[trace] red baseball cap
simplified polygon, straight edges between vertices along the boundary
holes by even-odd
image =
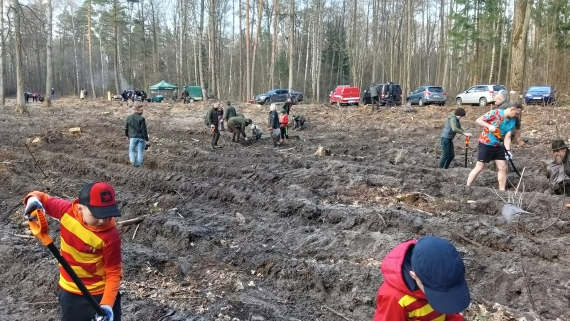
[[[95,182],[87,184],[80,190],[79,197],[79,204],[89,207],[88,208],[95,218],[101,219],[122,216],[116,203],[116,199],[115,192],[112,186],[103,182]]]

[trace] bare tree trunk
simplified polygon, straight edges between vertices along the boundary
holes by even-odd
[[[208,39],[209,47],[209,68],[210,73],[209,92],[214,95],[216,92],[216,80],[215,47],[215,10],[216,0],[210,0],[209,13],[209,35]]]
[[[184,83],[182,78],[183,74],[183,54],[184,36],[184,32],[185,24],[184,22],[186,18],[185,11],[185,5],[183,4],[183,0],[178,0],[179,7],[178,10],[179,14],[178,17],[179,21],[178,28],[179,33],[178,34],[179,39],[178,40],[178,65],[177,63],[178,69],[178,84],[181,85]],[[180,98],[181,91],[178,91],[178,98]]]
[[[47,34],[46,45],[46,82],[44,104],[45,107],[51,107],[51,97],[50,97],[53,79],[53,70],[52,47],[52,27],[53,13],[52,0],[47,0],[47,23],[46,30]]]
[[[250,39],[250,0],[246,0],[246,5],[245,10],[246,14],[245,29],[246,56],[246,96],[248,100],[251,98],[251,94],[252,90],[251,85],[251,73],[250,52],[251,48]]]
[[[289,74],[288,89],[291,90],[293,86],[293,69],[293,65],[294,59],[293,61],[294,48],[293,41],[295,28],[294,24],[295,20],[295,0],[291,0],[290,2],[290,6],[289,11],[290,17],[289,44]]]
[[[5,105],[5,96],[4,79],[5,69],[4,48],[5,45],[4,40],[4,21],[3,17],[4,13],[4,1],[0,0],[0,18],[1,16],[0,23],[0,105]]]
[[[72,32],[71,36],[73,40],[74,53],[75,69],[75,86],[76,86],[73,91],[73,92],[77,92],[79,85],[79,67],[80,69],[77,48],[77,40],[74,34]],[[74,20],[75,13],[73,8],[72,7],[71,12],[72,29],[75,30],[75,18]]]
[[[115,85],[115,89],[117,94],[121,92],[119,82],[120,81],[119,74],[119,50],[118,27],[118,0],[114,0],[113,6],[114,28],[114,67]]]
[[[29,113],[26,104],[24,100],[24,77],[22,59],[22,48],[21,25],[21,8],[18,0],[13,0],[14,12],[14,26],[15,40],[16,64],[16,72],[17,94],[15,111],[18,113]]]
[[[200,83],[202,89],[203,99],[206,100],[208,96],[206,95],[205,80],[203,66],[203,38],[204,18],[205,4],[205,0],[201,0],[200,11],[200,18],[198,30],[199,35],[198,36],[198,59]]]
[[[88,37],[89,65],[90,73],[91,89],[92,97],[96,99],[95,82],[94,78],[93,55],[92,30],[92,5],[91,0],[89,0],[87,4],[88,6],[88,13],[87,17],[88,21]]]
[[[276,58],[277,36],[277,20],[278,4],[278,0],[273,0],[273,10],[272,14],[273,18],[272,17],[273,31],[272,39],[271,58],[270,83],[270,87],[273,88],[275,87],[275,66]]]
[[[411,89],[411,64],[412,42],[412,35],[411,31],[412,27],[412,0],[406,0],[406,26],[407,24],[406,33],[406,52],[406,61],[405,66],[406,76],[405,90],[402,91],[403,95],[408,93]]]
[[[497,84],[501,83],[502,68],[503,56],[503,49],[504,47],[503,42],[504,22],[504,15],[502,12],[499,20],[499,24],[500,26],[498,35],[499,45],[498,67],[496,82]]]
[[[497,39],[493,39],[491,54],[491,65],[489,70],[489,74],[488,83],[491,84],[492,82],[494,72],[496,51]],[[500,34],[498,34],[499,26],[498,24],[495,24],[494,32],[494,35],[498,35],[500,38]]]
[[[522,95],[524,84],[524,77],[526,54],[526,41],[528,29],[525,25],[528,5],[532,5],[532,0],[515,0],[514,10],[513,33],[513,39],[511,47],[512,57],[512,62],[511,66],[509,87],[511,91],[515,91],[515,94],[510,96],[511,101],[520,102]]]
[[[253,91],[254,84],[253,82],[255,73],[256,57],[259,45],[261,28],[263,0],[259,0],[258,9],[257,23],[256,32],[256,39],[254,43],[253,49],[253,53],[251,69],[251,75],[250,79],[251,83],[250,88],[253,90],[248,94],[253,97]]]

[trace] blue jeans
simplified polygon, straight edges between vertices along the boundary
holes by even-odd
[[[140,138],[130,138],[129,141],[129,157],[130,161],[134,166],[138,167],[142,166],[144,158],[144,149],[146,144],[144,139]]]
[[[452,139],[448,138],[445,138],[441,137],[440,142],[441,142],[442,150],[442,156],[439,163],[439,168],[442,169],[448,169],[451,163],[455,157],[454,147]]]

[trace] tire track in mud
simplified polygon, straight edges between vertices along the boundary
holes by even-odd
[[[51,127],[45,136],[50,138],[37,145],[33,152],[50,176],[49,183],[65,185],[63,192],[73,196],[86,179],[108,180],[117,187],[126,219],[142,214],[153,213],[141,225],[135,239],[133,226],[122,230],[125,247],[125,279],[129,284],[127,308],[132,316],[160,317],[169,314],[171,320],[192,318],[203,307],[246,320],[251,312],[272,321],[293,317],[303,320],[331,316],[320,306],[329,305],[356,320],[371,319],[376,291],[382,280],[377,265],[386,252],[401,241],[432,233],[454,240],[465,257],[473,292],[478,296],[522,310],[529,310],[520,264],[523,262],[542,316],[562,316],[567,306],[566,283],[558,281],[567,279],[568,242],[557,240],[568,233],[567,214],[551,229],[535,234],[528,232],[544,225],[547,217],[551,219],[554,197],[530,192],[524,199],[534,197],[535,216],[524,217],[519,238],[516,227],[496,216],[502,202],[486,186],[494,186],[496,180],[494,172],[484,172],[472,189],[461,186],[469,170],[458,168],[443,172],[434,169],[436,147],[405,136],[405,131],[391,133],[398,124],[382,125],[378,135],[360,130],[332,127],[321,138],[310,136],[291,151],[276,152],[259,144],[248,147],[226,146],[215,154],[201,148],[209,139],[206,130],[174,130],[159,137],[146,158],[147,168],[138,169],[128,166],[125,142],[108,128],[121,127],[122,120],[116,119],[88,126],[83,137],[70,138]],[[29,160],[0,173],[16,193],[24,193],[38,181],[39,172]],[[400,204],[392,198],[399,192],[424,192],[435,199],[426,202],[437,208],[431,215],[414,209],[417,204]],[[26,152],[20,145],[20,140],[11,138],[1,146],[9,148],[10,158],[21,159]],[[319,144],[326,144],[337,154],[321,159],[310,156]],[[182,302],[169,290],[187,282],[181,291],[200,298]],[[221,282],[213,295],[222,290],[227,294],[217,299],[207,297],[208,282]],[[381,186],[394,188],[382,196],[388,203],[374,203],[374,195]],[[168,123],[156,121],[151,135],[168,129]],[[153,292],[154,298],[137,294],[137,286]],[[200,139],[200,143],[180,144],[190,138]],[[215,273],[228,276],[227,280],[209,277]],[[243,290],[236,290],[237,279],[245,285]],[[480,247],[461,239],[457,234],[477,243]],[[215,315],[205,311],[207,319],[214,319]],[[370,203],[354,203],[366,197]],[[236,213],[241,213],[245,222],[241,223]],[[529,186],[541,180],[530,179]],[[90,139],[95,132],[101,137]],[[343,137],[337,141],[329,138]]]

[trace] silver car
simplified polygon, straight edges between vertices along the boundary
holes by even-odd
[[[504,90],[508,92],[504,85],[476,85],[471,87],[465,91],[461,93],[456,96],[456,104],[459,106],[463,104],[477,104],[481,106],[485,106],[489,104],[494,104],[495,98],[499,91]]]
[[[440,106],[444,105],[447,99],[447,94],[441,86],[421,86],[409,94],[406,101],[411,104],[418,104],[420,107],[426,105],[432,104],[436,104]]]

